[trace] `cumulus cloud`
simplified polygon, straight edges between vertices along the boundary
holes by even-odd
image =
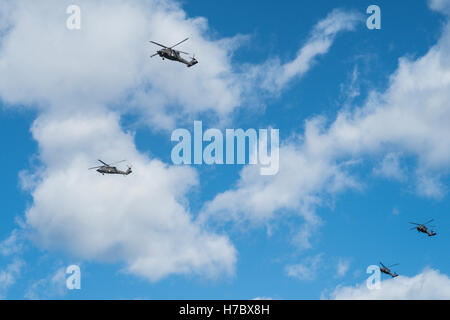
[[[368,289],[365,283],[352,287],[337,287],[330,295],[329,299],[346,300],[446,300],[450,299],[450,278],[445,274],[440,273],[438,270],[426,269],[421,273],[413,277],[400,276],[396,278],[382,281],[381,285],[381,289]]]
[[[216,196],[213,201],[207,203],[203,209],[200,219],[202,221],[208,221],[208,219],[230,221],[263,225],[277,217],[276,213],[279,212],[285,216],[291,211],[298,212],[308,224],[300,229],[295,237],[294,242],[302,248],[307,248],[311,246],[309,239],[314,232],[315,228],[323,222],[320,217],[316,215],[315,208],[319,205],[323,205],[327,202],[326,195],[338,192],[347,187],[357,187],[357,183],[345,173],[347,164],[342,165],[330,163],[329,159],[321,159],[307,152],[295,142],[280,147],[280,172],[275,176],[260,176],[258,166],[248,166],[243,169],[236,187]]]
[[[195,171],[188,167],[170,167],[158,160],[150,159],[136,151],[132,135],[122,132],[115,114],[86,114],[82,113],[67,118],[41,117],[35,122],[32,131],[34,137],[39,143],[41,161],[46,166],[38,176],[33,175],[28,178],[39,181],[29,184],[37,186],[31,190],[34,201],[33,206],[26,212],[26,218],[33,240],[44,248],[67,251],[80,258],[126,263],[125,270],[152,280],[157,280],[170,274],[200,273],[207,276],[232,273],[235,260],[235,250],[227,238],[204,231],[192,221],[185,196],[188,191],[199,183]],[[98,157],[106,161],[121,160],[125,154],[135,173],[126,177],[99,176],[95,171],[86,170],[96,164],[92,161]]]

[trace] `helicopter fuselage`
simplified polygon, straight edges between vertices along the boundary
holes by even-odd
[[[188,67],[192,67],[199,62],[194,58],[193,57],[191,61],[185,60],[185,59],[181,57],[180,52],[177,51],[169,48],[165,48],[165,49],[158,50],[157,53],[161,58],[179,62],[186,64]]]
[[[107,174],[115,174],[124,175],[128,175],[132,173],[131,169],[126,170],[128,171],[123,171],[119,170],[115,167],[102,167],[96,170],[96,171],[102,174],[102,175]]]
[[[181,57],[181,53],[185,54],[189,54],[186,52],[175,50],[173,48],[188,40],[190,38],[187,38],[171,47],[168,47],[159,43],[152,41],[150,41],[150,42],[163,48],[159,50],[153,55],[151,57],[158,55],[164,60],[165,59],[180,62],[187,65],[187,67],[191,67],[197,64],[199,62],[195,59],[195,55],[189,62]]]
[[[384,268],[380,268],[380,270],[381,272],[390,276],[394,278],[398,276],[396,273],[393,273],[389,270],[391,269],[386,268],[382,267]]]
[[[430,232],[426,226],[419,226],[416,228],[418,232],[421,232],[426,234],[431,237],[436,235],[436,232],[432,231]]]
[[[411,230],[415,230],[414,229],[421,233],[427,234],[430,237],[436,236],[437,234],[435,231],[428,229],[427,223],[428,224],[435,220],[433,219],[432,219],[426,223],[422,224],[413,222],[408,222],[411,224],[415,225],[415,227],[411,228]],[[430,226],[430,228],[435,228],[432,226]]]
[[[163,58],[168,59],[174,61],[178,61],[183,60],[185,61],[181,56],[176,50],[168,49],[162,49],[158,51],[158,55]]]

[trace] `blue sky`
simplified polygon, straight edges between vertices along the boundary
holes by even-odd
[[[133,1],[149,10],[139,15],[122,0],[105,7],[103,1],[73,1],[65,3],[49,0],[40,9],[33,5],[34,18],[24,14],[28,4],[0,6],[0,13],[15,11],[5,25],[0,22],[0,74],[9,75],[0,81],[0,139],[3,150],[0,162],[3,172],[1,187],[2,202],[0,234],[2,252],[0,256],[0,297],[8,299],[34,298],[69,299],[247,299],[262,297],[278,299],[306,299],[362,297],[377,298],[358,286],[367,280],[366,268],[381,261],[387,264],[401,263],[395,270],[402,276],[385,282],[392,298],[450,298],[449,224],[450,203],[448,196],[450,157],[446,149],[450,143],[448,88],[450,33],[446,28],[450,5],[445,0],[404,2],[398,1],[244,1],[238,4],[206,1],[181,1],[175,9],[153,6],[151,1]],[[253,179],[253,169],[246,166],[199,166],[171,168],[171,130],[180,127],[193,131],[193,120],[202,120],[205,128],[278,128],[281,136],[280,173],[275,177]],[[321,33],[314,27],[325,18],[334,26],[347,21],[352,27],[339,27],[325,53],[305,62],[309,68],[304,72],[298,70],[275,91],[265,90],[263,80],[283,73],[283,68]],[[195,50],[200,64],[188,70],[182,65],[147,57],[156,49],[141,39],[170,43],[186,36],[192,39],[182,49]],[[98,156],[130,159],[135,169],[132,177],[107,180],[83,169],[94,165]],[[65,30],[65,8],[72,3],[82,7],[82,31]],[[66,290],[63,271],[71,264],[81,265],[82,290]],[[381,6],[382,30],[367,30],[365,9],[372,4]],[[409,221],[424,222],[434,218],[438,234],[434,239],[410,230]],[[112,30],[91,30],[105,12],[114,12]],[[185,243],[177,238],[177,230],[195,230]],[[248,197],[248,189],[265,201],[255,204]],[[424,296],[417,296],[413,287],[425,283]],[[148,184],[151,202],[139,201]],[[120,225],[138,231],[144,235],[122,232]],[[423,102],[423,114],[408,103]],[[293,265],[304,271],[299,275],[288,274]],[[172,28],[159,30],[158,18]],[[112,56],[95,63],[106,51]],[[140,33],[134,37],[126,33],[137,28]],[[330,150],[310,151],[324,144]],[[181,222],[164,218],[166,214],[179,218]],[[351,131],[358,137],[353,140],[345,135]],[[399,59],[407,64],[399,73]],[[412,292],[397,288],[406,283]],[[161,197],[167,204],[153,206]],[[208,220],[203,224],[197,218],[203,214]],[[440,63],[440,71],[433,68],[435,59]],[[342,126],[335,119],[345,114]],[[85,195],[82,186],[94,188]],[[431,47],[441,55],[429,55]],[[311,134],[316,127],[320,132],[317,137]],[[59,48],[72,48],[73,55]],[[332,15],[338,7],[342,15]],[[42,45],[32,39],[42,37]],[[314,124],[318,116],[324,123]]]

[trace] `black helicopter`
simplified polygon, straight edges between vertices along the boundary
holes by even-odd
[[[392,266],[387,267],[381,262],[380,261],[380,266],[381,266],[380,270],[381,272],[391,276],[393,278],[397,277],[398,275],[398,274],[394,272],[393,274],[390,269],[390,268],[394,266],[396,266],[399,264],[390,265]]]
[[[195,56],[192,57],[190,61],[184,59],[180,54],[184,54],[189,55],[189,53],[181,51],[175,50],[173,48],[188,40],[190,38],[186,38],[186,39],[170,47],[168,47],[153,41],[150,41],[150,42],[159,46],[163,48],[164,49],[159,50],[154,54],[151,57],[151,58],[158,55],[164,60],[164,59],[168,59],[173,61],[177,61],[183,63],[187,65],[187,67],[191,67],[197,64],[198,62],[195,58]]]
[[[123,160],[112,164],[111,165],[106,163],[101,160],[97,160],[104,165],[96,167],[90,168],[88,169],[90,170],[97,169],[96,171],[102,174],[102,175],[109,174],[117,174],[126,176],[132,173],[132,171],[131,167],[128,167],[127,171],[122,171],[117,169],[114,165],[117,164],[121,163],[126,161],[127,160]]]
[[[409,223],[417,226],[414,227],[410,229],[412,230],[416,229],[419,232],[425,233],[426,234],[430,237],[435,236],[438,234],[434,231],[433,230],[429,231],[427,226],[425,226],[435,220],[433,219],[424,224],[420,224],[411,222]]]

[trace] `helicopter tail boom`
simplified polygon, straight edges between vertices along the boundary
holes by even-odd
[[[188,68],[189,68],[199,63],[198,62],[195,58],[191,58],[193,59],[187,64]]]

